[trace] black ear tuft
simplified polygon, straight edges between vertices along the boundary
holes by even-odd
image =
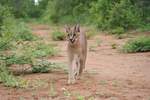
[[[80,32],[80,27],[78,23],[76,26],[75,24],[74,31],[75,32]]]

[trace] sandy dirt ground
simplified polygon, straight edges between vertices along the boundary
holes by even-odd
[[[86,65],[86,68],[80,80],[77,80],[76,84],[70,85],[67,84],[67,73],[63,71],[56,71],[50,73],[36,74],[26,74],[21,76],[23,79],[30,80],[34,82],[40,81],[36,84],[41,84],[41,86],[37,88],[33,88],[21,89],[4,87],[1,83],[0,86],[0,100],[150,100],[150,52],[142,53],[133,53],[128,54],[122,53],[118,50],[129,38],[121,39],[116,39],[113,35],[99,34],[93,38],[88,41],[88,53]],[[66,47],[67,41],[57,41],[55,42],[60,50],[60,56],[51,58],[50,57],[49,61],[62,63],[67,64],[67,54]],[[45,25],[37,25],[32,27],[34,33],[46,39],[50,38],[49,35],[52,31],[52,29]],[[95,46],[97,39],[101,41],[99,45]],[[112,45],[114,45],[118,49],[113,49]],[[48,40],[51,42],[51,39]]]

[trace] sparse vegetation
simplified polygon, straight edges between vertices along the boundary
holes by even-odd
[[[98,31],[96,29],[92,30],[94,29],[89,29],[86,33],[87,38],[89,39],[93,37],[98,34]]]
[[[22,41],[19,41],[19,43],[14,43],[14,45],[12,49],[8,51],[10,52],[8,53],[3,52],[5,51],[1,51],[0,57],[0,61],[3,61],[4,63],[4,65],[0,65],[1,66],[0,69],[1,73],[0,74],[0,81],[4,83],[4,85],[12,87],[24,87],[26,86],[26,82],[17,78],[11,74],[8,70],[6,66],[10,66],[15,64],[22,65],[27,64],[31,65],[32,69],[32,72],[36,73],[38,72],[42,72],[40,73],[51,71],[49,70],[54,68],[58,67],[53,64],[46,61],[36,62],[34,61],[37,59],[42,57],[51,56],[55,56],[57,51],[58,50],[54,49],[54,46],[48,44],[36,42],[31,43]]]
[[[66,40],[65,39],[66,36],[65,33],[59,31],[56,31],[52,32],[52,39],[56,41]]]
[[[53,56],[57,55],[58,50],[56,48],[55,49],[53,45],[49,44],[42,43],[38,43],[36,44],[35,45],[35,50],[33,47],[33,56],[36,57],[40,57]]]
[[[69,97],[71,96],[71,94],[66,88],[62,88],[62,89],[64,96]]]
[[[16,37],[16,41],[17,40],[30,41],[35,40],[38,38],[36,36],[32,34],[31,29],[23,22],[19,23],[18,23],[16,27],[16,34],[17,32],[15,39]]]
[[[53,69],[54,69],[55,64],[53,63],[47,62],[49,61],[42,60],[41,61],[37,61],[33,63],[32,68],[32,72],[35,73],[44,73],[48,72]]]
[[[12,72],[9,72],[5,64],[6,63],[3,63],[0,59],[0,82],[2,82],[5,86],[10,87],[21,87],[21,88],[25,87],[25,84],[21,84],[23,83],[23,80],[16,77],[12,74],[10,73]]]
[[[118,27],[116,28],[111,30],[110,33],[113,34],[121,35],[122,34],[125,32],[124,28],[120,27]]]
[[[114,43],[111,45],[112,49],[116,49],[117,48],[117,44],[115,43]]]
[[[32,64],[32,61],[37,58],[52,56],[53,56],[57,55],[57,51],[56,48],[53,48],[55,47],[49,44],[41,43],[32,42],[34,43],[21,44],[17,45],[18,46],[14,48],[10,53],[6,55],[6,54],[1,55],[6,62],[7,65],[18,64]]]
[[[96,51],[96,47],[98,47],[96,45],[92,45],[89,47],[89,51],[93,52]]]
[[[77,100],[85,100],[84,96],[79,95],[78,97],[77,95]]]
[[[57,96],[57,94],[55,84],[53,80],[52,80],[50,84],[50,95],[52,98],[56,96]]]
[[[123,51],[126,52],[130,52],[128,53],[135,52],[145,52],[150,51],[150,37],[142,36],[128,41],[127,42],[123,47]]]

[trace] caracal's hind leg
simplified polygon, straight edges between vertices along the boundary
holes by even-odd
[[[84,60],[80,59],[80,66],[79,71],[79,75],[80,77],[83,71],[83,61]]]

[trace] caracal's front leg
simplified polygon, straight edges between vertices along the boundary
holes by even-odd
[[[69,64],[68,68],[69,66],[68,70],[69,68],[68,73],[68,84],[71,84],[71,80],[72,68],[72,62],[69,62]]]
[[[69,67],[68,65],[69,69],[68,67],[69,71],[68,74],[69,72],[68,77],[68,84],[72,84],[71,83],[73,84],[75,82],[74,75],[74,70],[73,66],[74,68],[73,63],[74,59],[72,58],[74,58],[72,54],[69,54]]]
[[[79,75],[80,65],[80,59],[78,55],[76,57],[76,62],[75,66],[76,64],[75,76],[76,79],[79,79]]]
[[[73,58],[70,52],[68,50],[68,84],[72,83],[71,82],[71,78],[72,68],[72,62]]]

